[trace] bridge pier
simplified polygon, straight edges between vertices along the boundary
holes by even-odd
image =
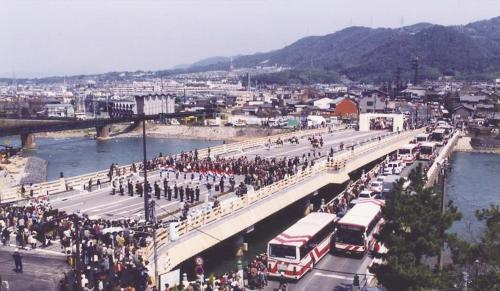
[[[103,125],[105,126],[100,126],[96,127],[97,137],[98,140],[105,140],[110,138],[110,135],[109,135],[111,127],[110,125]]]
[[[27,133],[29,134],[21,134],[21,140],[22,148],[27,149],[32,149],[36,148],[35,137],[36,136],[32,133]]]
[[[312,205],[310,197],[308,197],[304,199],[303,208],[303,212],[304,216],[306,216],[312,212],[313,208],[313,203]]]

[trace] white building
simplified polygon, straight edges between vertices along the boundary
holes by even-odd
[[[327,110],[331,108],[331,104],[333,104],[335,103],[333,99],[325,97],[317,100],[313,101],[313,104],[314,106],[319,108],[320,109]]]
[[[73,105],[69,104],[46,104],[44,107],[44,112],[47,117],[75,117],[75,114],[74,110]]]
[[[143,95],[137,95],[130,99],[116,100],[112,101],[112,107],[111,112],[113,117],[119,117],[135,115],[140,115],[144,114],[149,115],[155,115],[165,113],[169,114],[175,112],[175,98],[173,95],[165,94],[147,94]]]
[[[163,113],[167,113],[167,114],[175,112],[175,99],[172,95],[164,94],[149,94],[147,95],[139,95],[134,97],[136,105],[136,114],[154,115]]]

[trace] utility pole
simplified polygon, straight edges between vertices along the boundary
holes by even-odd
[[[412,67],[414,70],[414,75],[413,86],[417,86],[418,82],[418,78],[419,64],[419,59],[417,56],[416,58],[412,60]]]
[[[444,160],[441,166],[441,173],[442,179],[441,177],[442,182],[441,189],[441,212],[444,216],[446,209],[445,197],[446,199],[446,191],[447,171],[447,165],[445,161]],[[440,270],[441,270],[443,266],[442,253],[442,247],[438,255],[438,266]],[[442,230],[441,228],[441,232],[445,232]]]
[[[145,111],[142,115],[143,137],[143,164],[144,184],[143,191],[144,191],[143,195],[144,199],[144,209],[146,223],[150,221],[149,200],[149,193],[147,183],[148,183],[147,178],[147,171],[146,140],[146,118]]]
[[[77,283],[76,290],[80,290],[82,289],[81,282],[80,259],[80,237],[79,222],[79,218],[77,215],[73,215],[73,221],[75,228],[75,233],[76,237],[75,246],[75,272]]]
[[[158,270],[157,249],[157,235],[156,231],[157,227],[157,222],[155,210],[155,202],[153,199],[151,202],[151,211],[153,226],[153,248],[154,254],[153,252],[154,260],[154,270],[155,282],[156,286],[160,288],[160,286],[158,286],[159,280]]]

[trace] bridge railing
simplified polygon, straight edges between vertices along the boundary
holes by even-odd
[[[227,144],[220,145],[212,148],[210,154],[213,157],[224,154],[227,154],[235,152],[240,152],[246,149],[248,149],[266,145],[270,138],[274,143],[277,139],[286,140],[295,136],[300,138],[317,134],[326,133],[330,131],[334,132],[339,131],[345,129],[345,127],[338,127],[334,129],[326,127],[321,128],[302,130],[289,132],[271,136],[267,137],[263,137],[253,138],[248,140]],[[208,157],[208,149],[203,149],[198,152],[199,157]]]
[[[449,156],[457,142],[460,134],[457,130],[442,149],[438,156],[434,161],[430,167],[426,175],[427,177],[426,187],[430,187],[434,185],[437,179],[441,169],[440,165],[441,166],[446,158]]]
[[[84,174],[72,177],[39,183],[33,184],[30,188],[26,188],[26,193],[24,198],[21,195],[20,187],[13,187],[9,189],[0,189],[0,193],[2,201],[11,201],[26,198],[29,198],[30,189],[33,189],[33,197],[45,196],[63,192],[73,189],[79,189],[88,184],[89,180],[93,180],[94,186],[98,179],[103,183],[110,182],[108,175],[108,170],[102,170],[96,172]],[[326,127],[322,128],[302,130],[275,135],[267,137],[254,138],[239,142],[221,145],[211,148],[211,156],[216,156],[229,153],[241,151],[247,149],[265,145],[270,138],[274,141],[279,138],[283,140],[288,139],[294,136],[301,137],[324,133],[331,131],[339,131],[344,129],[344,127],[340,127],[333,129]],[[130,169],[132,165],[125,165],[118,168],[126,175],[131,173]],[[208,156],[208,149],[203,149],[198,152],[201,158]]]
[[[187,219],[178,223],[175,227],[176,236],[181,236],[193,230],[248,206],[262,200],[275,193],[295,185],[310,177],[311,177],[318,173],[324,173],[326,169],[339,170],[345,167],[346,161],[345,159],[340,159],[327,162],[325,161],[321,162],[298,173],[255,191],[250,192],[240,198],[237,198],[221,202],[221,205],[199,215],[190,217]]]
[[[306,169],[279,181],[255,191],[251,191],[242,197],[222,201],[220,205],[209,210],[190,217],[182,221],[175,224],[171,229],[174,233],[169,233],[166,229],[161,238],[158,238],[157,245],[162,246],[168,244],[172,238],[177,239],[201,227],[247,207],[253,204],[263,200],[272,195],[298,184],[303,181],[319,173],[336,172],[344,170],[349,162],[354,159],[359,155],[372,151],[376,148],[386,145],[390,145],[404,138],[417,133],[413,131],[395,135],[387,135],[386,138],[360,146],[357,150],[355,148],[355,155],[349,152],[343,153],[328,161],[324,160],[319,162],[313,166],[307,167]],[[145,254],[151,254],[151,247],[146,249]]]

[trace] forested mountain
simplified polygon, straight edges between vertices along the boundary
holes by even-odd
[[[350,27],[328,35],[305,37],[281,49],[269,52],[237,57],[233,61],[234,67],[247,67],[259,65],[280,65],[292,67],[296,74],[307,71],[322,72],[331,76],[346,75],[352,79],[381,81],[393,79],[397,69],[400,68],[403,79],[410,79],[413,74],[411,67],[411,62],[418,58],[420,77],[433,79],[443,75],[454,75],[460,78],[484,78],[489,79],[500,76],[500,16],[492,19],[476,22],[463,26],[444,26],[422,23],[395,29],[382,28]],[[221,68],[228,65],[224,62],[220,62]],[[291,73],[278,73],[277,78],[281,75]]]

